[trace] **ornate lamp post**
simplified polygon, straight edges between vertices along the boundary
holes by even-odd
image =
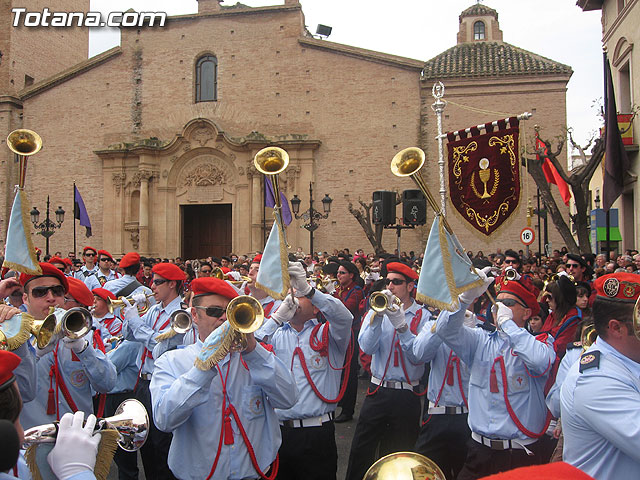
[[[310,206],[308,210],[299,215],[301,200],[296,193],[291,200],[291,206],[296,219],[303,219],[306,223],[301,226],[310,232],[310,253],[313,254],[313,238],[314,232],[319,226],[318,221],[322,219],[327,219],[331,210],[332,200],[327,193],[322,200],[321,200],[324,214],[314,209],[313,204],[313,189],[311,181],[309,187],[309,202]]]
[[[34,227],[37,231],[36,233],[45,237],[46,241],[46,255],[49,255],[49,238],[54,234],[56,229],[61,227],[64,220],[65,211],[60,205],[55,212],[56,223],[50,219],[50,200],[48,195],[47,197],[46,218],[43,222],[39,223],[39,217],[40,213],[35,205],[30,212],[31,221]]]

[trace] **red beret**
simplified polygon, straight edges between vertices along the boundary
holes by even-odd
[[[32,279],[46,276],[58,278],[65,289],[66,294],[69,290],[68,277],[64,275],[62,271],[53,265],[49,263],[40,262],[39,264],[42,271],[42,275],[31,275],[23,273],[20,276],[20,282],[24,287]]]
[[[184,271],[174,264],[168,263],[158,263],[152,268],[152,272],[168,280],[173,281],[185,281],[187,277]]]
[[[108,251],[104,250],[100,250],[97,252],[99,256],[102,255],[108,257],[111,261],[115,261],[114,260],[112,256]]]
[[[124,268],[132,266],[140,263],[140,256],[138,253],[134,252],[130,252],[126,254],[125,254],[120,261],[119,266],[120,268]]]
[[[68,266],[72,266],[73,264],[71,259],[67,257],[66,257],[62,259],[63,263]]]
[[[12,371],[21,363],[21,358],[12,352],[5,350],[0,350],[0,392],[6,389],[15,381],[15,377]]]
[[[234,288],[225,281],[214,277],[200,277],[192,281],[190,286],[194,296],[212,294],[218,294],[230,300],[238,296],[238,294]]]
[[[260,263],[262,258],[262,254],[258,254],[253,258],[252,263]]]
[[[80,280],[73,277],[68,278],[69,287],[68,294],[72,297],[79,303],[89,308],[94,302],[93,295],[84,282]]]
[[[89,246],[85,246],[83,249],[83,254],[87,252],[87,250],[91,250],[95,253],[97,253],[97,250],[93,247]]]
[[[595,280],[593,285],[597,293],[597,297],[613,301],[631,303],[636,302],[640,293],[640,276],[633,273],[621,272],[601,276]]]
[[[419,276],[418,273],[405,264],[398,262],[390,262],[386,266],[388,272],[398,273],[403,275],[413,280],[418,280]]]
[[[63,259],[59,257],[55,256],[54,256],[50,258],[48,263],[53,264],[58,264],[65,265],[65,263]]]
[[[540,310],[540,306],[537,300],[539,289],[535,287],[528,276],[522,276],[519,281],[513,280],[508,280],[503,277],[498,277],[496,284],[496,292],[505,292],[517,297],[529,308],[532,310],[532,317],[538,314]]]
[[[230,268],[226,267],[221,267],[222,272],[225,274],[229,273],[231,270]]]
[[[95,295],[101,298],[105,301],[109,298],[113,300],[117,299],[117,298],[114,293],[106,289],[102,288],[94,288],[91,292]]]
[[[552,462],[554,463],[519,468],[481,478],[484,480],[527,480],[531,479],[560,480],[593,480],[592,477],[575,467],[564,462]]]

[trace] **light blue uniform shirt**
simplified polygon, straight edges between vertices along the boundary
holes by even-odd
[[[20,363],[13,372],[16,377],[16,380],[23,402],[29,402],[35,398],[37,391],[37,369],[35,351],[28,341],[12,352],[17,355],[22,359]]]
[[[84,282],[91,274],[95,274],[98,270],[98,266],[96,263],[93,268],[89,269],[84,265],[76,272],[71,275],[77,279],[81,280]]]
[[[531,438],[521,432],[508,413],[504,397],[504,388],[507,388],[509,401],[518,419],[525,428],[539,434],[545,425],[547,411],[544,394],[544,387],[555,357],[552,337],[548,337],[545,341],[539,341],[523,328],[517,326],[513,320],[509,320],[504,323],[501,331],[489,332],[480,328],[470,328],[463,326],[464,316],[467,305],[461,304],[460,309],[454,313],[443,311],[437,319],[437,333],[471,370],[469,390],[469,427],[474,432],[493,439],[516,439],[527,440]],[[501,356],[505,360],[507,385],[503,384],[501,363],[496,362],[495,369],[498,388],[498,393],[490,392],[490,373],[495,359]]]
[[[555,381],[548,393],[546,399],[547,407],[556,419],[560,417],[561,412],[560,401],[560,394],[562,385],[565,380],[571,366],[578,361],[583,352],[583,348],[572,348],[566,350],[565,356],[562,359],[558,368]]]
[[[94,391],[100,393],[107,393],[114,387],[116,379],[116,368],[103,352],[92,348],[93,330],[84,337],[90,343],[83,352],[76,354],[79,361],[72,360],[72,353],[70,349],[65,347],[62,339],[57,342],[58,348],[57,353],[60,373],[69,392],[79,411],[87,413],[93,413],[92,395]],[[56,414],[46,415],[50,380],[49,373],[54,360],[52,351],[41,357],[37,363],[37,374],[38,378],[37,393],[35,399],[25,403],[20,418],[22,424],[25,429],[38,425],[50,423],[56,420]],[[71,409],[64,397],[60,388],[58,388],[58,406],[60,418]],[[56,386],[54,381],[54,400]]]
[[[430,362],[431,366],[428,383],[427,398],[437,406],[467,406],[464,400],[468,398],[468,390],[470,373],[466,364],[459,359],[437,334],[432,332],[432,327],[436,324],[436,320],[428,320],[422,327],[415,339],[413,345],[414,355],[418,361],[426,363]],[[453,385],[447,384],[448,364],[451,364],[453,376]],[[460,374],[459,380],[458,370]],[[462,393],[464,391],[464,399]]]
[[[136,361],[141,358],[144,347],[138,342],[133,342],[125,340],[114,349],[108,352],[107,356],[116,368],[117,378],[114,386],[108,393],[117,393],[133,391],[137,381],[139,368]]]
[[[174,299],[164,308],[160,302],[152,306],[135,324],[129,321],[125,320],[126,329],[123,326],[123,332],[125,339],[141,343],[151,354],[158,342],[154,339],[157,335],[164,332],[170,328],[168,323],[171,313],[181,308],[181,304],[182,298],[179,296]],[[138,358],[137,362],[137,366],[142,368],[140,373],[144,374],[153,373],[154,363],[154,358],[152,356],[146,358],[143,365],[142,358]],[[161,328],[166,324],[166,327]]]
[[[329,328],[328,358],[310,347],[310,340],[313,329],[319,322],[315,319],[308,320],[300,333],[287,322],[270,336],[269,343],[273,345],[275,354],[291,371],[300,393],[298,401],[290,408],[279,407],[276,412],[280,420],[300,419],[317,417],[335,410],[337,404],[324,402],[314,393],[304,372],[298,355],[293,357],[294,350],[299,346],[302,351],[311,379],[323,396],[328,399],[335,399],[338,395],[345,355],[351,336],[351,327],[353,316],[340,300],[316,290],[311,300],[312,304],[321,311],[329,326],[323,326],[318,329],[315,338],[321,340],[324,329]]]
[[[228,354],[218,365],[222,373],[222,380],[215,367],[208,371],[201,371],[193,365],[203,346],[199,339],[195,344],[167,352],[157,359],[156,367],[150,386],[155,424],[160,430],[174,433],[169,451],[168,464],[173,473],[180,479],[202,480],[208,476],[214,462],[221,435],[223,398],[222,381],[226,379],[226,405],[232,404],[236,410],[253,448],[260,468],[265,473],[275,458],[281,443],[280,429],[274,407],[287,408],[294,404],[297,398],[297,389],[289,370],[278,358],[258,344],[254,351],[243,355],[236,353]],[[258,477],[234,417],[232,415],[233,444],[223,445],[213,479],[241,479]],[[241,356],[249,370],[240,361]]]
[[[636,479],[640,477],[640,364],[623,355],[601,338],[598,338],[586,353],[600,351],[599,366],[586,369],[579,373],[580,361],[572,365],[561,389],[561,413],[564,438],[563,460],[598,480],[617,479]]]
[[[424,372],[425,366],[414,354],[413,347],[415,336],[408,327],[404,333],[397,332],[386,315],[375,315],[375,311],[369,310],[363,320],[358,339],[361,350],[372,356],[371,369],[373,376],[386,381],[397,381],[406,382],[417,385]],[[410,307],[405,310],[405,321],[409,327],[418,310],[422,310],[421,319],[416,331],[420,332],[424,325],[430,318],[430,312],[413,301]],[[396,349],[392,343],[399,339],[402,355],[401,359],[399,354],[396,359]],[[406,378],[402,365],[402,359],[404,364],[408,378]],[[375,316],[374,322],[370,320]]]
[[[94,274],[87,277],[83,279],[85,284],[89,289],[90,291],[96,288],[103,288],[103,284],[102,286],[100,282],[101,277],[105,279],[104,282],[106,286],[106,282],[119,278],[119,274],[118,276],[115,271],[109,270],[109,272],[106,276],[101,270],[97,269]]]

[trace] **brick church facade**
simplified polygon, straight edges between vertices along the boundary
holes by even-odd
[[[309,183],[313,183],[316,208],[325,193],[333,197],[332,212],[315,233],[316,251],[347,247],[372,250],[355,218],[348,212],[348,205],[371,200],[372,191],[416,188],[410,180],[393,177],[388,167],[395,152],[407,146],[420,146],[428,154],[424,174],[434,193],[438,192],[436,125],[430,88],[437,79],[446,85],[444,130],[453,130],[500,118],[485,112],[535,112],[527,127],[527,138],[532,137],[534,123],[553,136],[566,126],[565,92],[571,68],[503,42],[496,10],[476,4],[461,13],[457,45],[426,62],[390,55],[313,38],[305,28],[303,6],[294,0],[268,7],[223,6],[216,0],[200,0],[198,14],[169,17],[165,27],[121,29],[121,45],[87,60],[87,29],[27,29],[10,27],[12,1],[0,0],[0,15],[3,25],[0,41],[0,131],[3,137],[14,128],[29,128],[41,134],[45,146],[29,163],[26,188],[31,202],[42,210],[49,194],[54,208],[61,204],[68,214],[62,227],[51,239],[52,250],[69,251],[73,245],[72,208],[74,180],[83,195],[95,234],[88,242],[120,254],[134,249],[145,255],[190,257],[260,250],[272,219],[270,209],[263,209],[263,177],[253,168],[253,155],[270,143],[286,149],[291,157],[290,167],[281,175],[281,187],[288,199],[298,194],[307,209]],[[477,235],[452,213],[447,217],[464,246],[473,251],[520,246],[518,233],[526,224],[525,172],[522,168],[523,184],[521,202],[511,221],[488,239]],[[0,153],[0,228],[4,240],[17,172],[13,156],[4,145]],[[402,250],[422,250],[425,244],[429,225],[402,233]],[[294,219],[287,232],[291,247],[309,248],[308,232]],[[59,10],[88,10],[88,1],[68,1]],[[395,231],[384,233],[384,247],[395,249]],[[551,225],[554,249],[563,244]],[[528,177],[529,196],[535,195],[535,183]],[[38,235],[33,241],[40,247],[45,241]],[[87,239],[78,234],[80,246]]]

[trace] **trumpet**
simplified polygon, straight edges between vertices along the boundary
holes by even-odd
[[[515,268],[511,267],[512,268],[507,268],[504,273],[505,282],[506,281],[516,281],[520,279],[520,275],[519,274]]]
[[[597,338],[597,332],[593,324],[589,324],[583,328],[581,335],[581,342],[584,351],[593,344]]]
[[[149,429],[149,420],[147,412],[142,403],[134,399],[129,399],[121,403],[112,417],[98,419],[95,427],[94,432],[98,432],[109,429],[114,429],[118,431],[119,435],[118,444],[120,448],[128,452],[134,452],[141,448],[145,443]],[[23,449],[33,445],[48,443],[55,443],[58,432],[58,422],[30,428],[24,432],[24,438]]]
[[[126,297],[120,297],[120,299],[115,300],[108,298],[106,303],[107,303],[108,312],[113,313],[115,309],[120,308],[125,305],[124,298]],[[143,315],[149,310],[150,306],[149,298],[155,295],[153,292],[149,294],[145,294],[146,300],[144,304],[138,307],[138,314]],[[134,300],[130,297],[125,299],[131,303]]]
[[[381,313],[388,309],[391,311],[396,311],[401,308],[402,304],[401,300],[398,297],[394,296],[391,305],[388,299],[387,295],[379,291],[371,294],[369,300],[370,308],[377,313]]]
[[[39,152],[43,144],[41,137],[34,131],[26,129],[18,129],[11,132],[7,137],[6,142],[9,149],[17,155],[26,156],[30,156]]]
[[[29,339],[31,335],[35,336],[37,345],[41,349],[48,345],[53,337],[56,326],[56,318],[48,316],[43,320],[34,320],[28,315],[20,313],[12,317],[4,322],[0,323],[0,350],[14,350],[20,347]]]
[[[241,280],[237,280],[233,279],[230,275],[224,273],[221,268],[215,267],[212,271],[211,276],[219,279],[227,281],[233,284],[241,284],[246,282],[248,283],[253,282],[251,278],[247,276],[241,276]]]
[[[277,214],[278,221],[283,235],[283,241],[287,248],[290,248],[287,241],[281,216],[281,202],[279,186],[279,174],[285,171],[289,164],[290,159],[288,154],[284,149],[277,147],[266,147],[257,152],[254,158],[254,167],[261,173],[269,177],[272,183],[275,203],[274,209]]]
[[[170,328],[178,334],[184,334],[191,330],[192,326],[192,317],[187,311],[183,310],[175,310],[170,316]]]
[[[89,310],[81,307],[76,307],[66,310],[59,308],[56,309],[51,306],[50,313],[43,321],[43,325],[54,323],[55,327],[54,334],[61,332],[63,336],[73,339],[81,338],[91,331],[93,319]],[[52,335],[46,343],[42,343],[37,339],[39,348],[43,348],[51,343]]]

